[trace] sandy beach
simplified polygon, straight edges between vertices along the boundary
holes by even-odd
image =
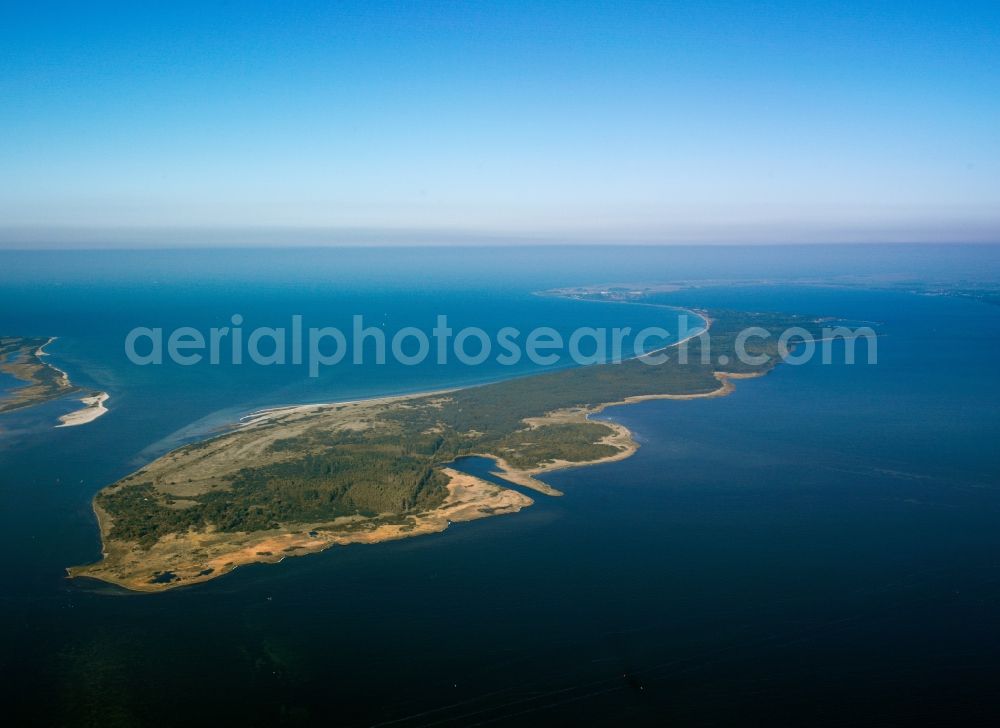
[[[382,542],[442,531],[451,523],[516,512],[534,502],[520,491],[500,487],[444,465],[438,468],[448,479],[446,500],[435,509],[398,518],[346,516],[323,523],[288,523],[269,531],[223,532],[211,527],[163,537],[149,548],[109,539],[113,519],[94,502],[106,553],[99,563],[69,569],[70,576],[88,576],[138,591],[157,592],[214,578],[241,565],[258,562],[275,563],[287,557],[314,553],[336,545]],[[378,422],[383,413],[418,398],[443,397],[456,390],[452,389],[337,402],[282,406],[257,410],[241,418],[236,428],[206,440],[196,449],[183,448],[167,453],[142,471],[155,487],[169,487],[170,497],[182,507],[191,498],[217,487],[226,487],[233,468],[256,459],[276,463],[293,456],[293,452],[272,447],[277,440],[307,436],[316,425],[318,415],[323,418],[321,431],[364,430]],[[518,468],[496,452],[478,453],[496,463],[495,475],[511,483],[552,497],[564,494],[541,480],[540,476],[555,471],[623,460],[634,454],[639,446],[629,429],[622,424],[603,419],[599,423],[608,431],[597,443],[611,448],[610,454],[587,461],[551,460],[530,468]],[[727,396],[734,388],[733,380],[762,376],[765,372],[741,374],[716,371],[717,388],[701,393],[640,395],[589,406],[569,407],[522,420],[529,429],[591,422],[591,417],[610,407],[658,399],[689,400]],[[85,424],[105,413],[106,392],[82,398],[85,408],[64,416],[62,426]],[[704,332],[700,331],[665,348],[677,347]],[[714,322],[701,311],[707,329]]]
[[[84,425],[90,423],[108,412],[108,410],[103,404],[109,399],[109,395],[105,392],[100,392],[79,399],[85,406],[78,410],[63,415],[59,418],[60,424],[55,427],[68,427]]]
[[[271,407],[254,411],[239,418],[237,427],[248,427],[262,424],[270,421],[277,417],[283,417],[287,415],[310,414],[326,408],[360,405],[378,405],[432,396],[443,395],[456,391],[456,387],[447,389],[435,390],[406,394],[370,397],[351,400]]]
[[[449,468],[441,470],[449,479],[445,501],[432,512],[413,515],[394,523],[366,523],[347,517],[329,523],[297,524],[292,528],[250,533],[231,533],[209,530],[179,534],[161,540],[148,550],[103,539],[104,559],[98,563],[67,569],[69,576],[84,576],[101,580],[138,592],[156,592],[209,580],[249,563],[277,563],[289,557],[315,553],[337,545],[377,543],[444,531],[452,524],[516,512],[533,504],[532,499],[516,491],[499,487],[475,477]],[[103,536],[111,529],[113,519],[96,504],[94,508]]]

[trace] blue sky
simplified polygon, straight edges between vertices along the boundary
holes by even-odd
[[[923,2],[509,2],[341,3],[23,3],[4,6],[0,29],[0,241],[8,245],[108,240],[207,242],[263,235],[270,242],[522,240],[628,242],[1000,241],[1000,3]]]

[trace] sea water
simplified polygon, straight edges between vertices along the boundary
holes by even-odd
[[[998,256],[989,248],[482,249],[0,252],[0,329],[4,334],[54,336],[51,361],[83,386],[110,392],[109,414],[83,427],[52,430],[56,416],[77,403],[54,403],[0,418],[3,664],[7,705],[28,708],[39,722],[168,723],[187,719],[368,724],[404,719],[417,724],[552,720],[731,722],[756,715],[815,721],[985,717],[996,712],[995,685],[1000,672],[1000,476],[997,362],[1000,308],[970,300],[886,290],[791,285],[797,279],[864,274],[886,285],[901,275],[989,280]],[[553,473],[545,479],[564,493],[516,514],[456,525],[441,534],[370,546],[349,546],[272,565],[252,565],[200,586],[139,596],[94,581],[64,579],[63,567],[98,559],[101,547],[89,502],[97,490],[178,444],[211,433],[258,407],[435,389],[528,374],[538,367],[336,367],[311,380],[301,368],[243,366],[137,367],[124,357],[123,338],[133,326],[211,326],[238,312],[255,325],[279,325],[294,313],[331,326],[358,312],[390,327],[430,325],[443,312],[458,326],[675,326],[675,311],[539,297],[533,292],[557,286],[666,281],[697,278],[716,283],[663,297],[672,305],[782,311],[878,322],[878,364],[781,366],[763,379],[742,381],[728,398],[651,402],[609,409],[602,415],[628,425],[642,446],[628,461]],[[489,478],[490,462],[472,458],[460,467]]]

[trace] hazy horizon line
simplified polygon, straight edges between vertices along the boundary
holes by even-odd
[[[0,226],[0,250],[17,250],[256,248],[377,247],[463,247],[518,246],[586,247],[601,246],[673,247],[865,245],[1000,245],[1000,227],[971,225],[949,234],[945,230],[932,228],[910,233],[857,229],[823,233],[816,230],[782,230],[754,235],[747,230],[710,229],[637,233],[633,231],[560,231],[538,232],[469,230],[422,228],[357,228],[289,225],[279,226]]]

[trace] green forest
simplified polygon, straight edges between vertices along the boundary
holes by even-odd
[[[278,439],[271,448],[296,455],[291,460],[238,470],[226,487],[193,497],[182,507],[141,478],[131,477],[125,486],[99,493],[97,503],[115,519],[111,537],[148,546],[167,534],[212,525],[223,531],[252,531],[272,529],[292,523],[320,523],[344,516],[397,517],[434,509],[446,495],[446,480],[439,467],[467,454],[490,454],[503,458],[516,468],[527,469],[556,460],[584,462],[614,454],[615,448],[599,443],[610,429],[598,422],[527,427],[523,421],[561,408],[597,405],[643,395],[708,393],[720,387],[713,372],[750,373],[769,370],[778,362],[777,335],[787,327],[800,326],[819,336],[819,323],[799,316],[713,310],[709,353],[703,336],[688,342],[687,364],[678,362],[678,349],[669,349],[670,360],[655,365],[638,359],[538,374],[434,396],[417,397],[385,413],[375,427]],[[767,357],[763,364],[742,364],[736,355],[736,335],[751,325],[769,330],[773,336],[748,340],[746,352]]]

